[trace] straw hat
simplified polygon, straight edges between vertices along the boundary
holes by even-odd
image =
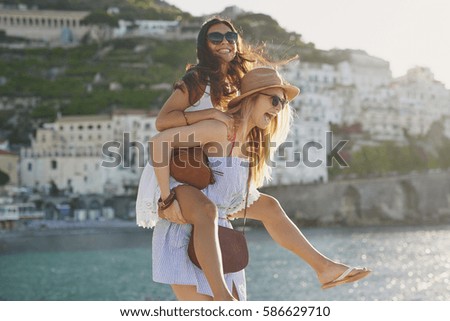
[[[264,90],[272,88],[282,88],[285,92],[288,101],[290,101],[298,95],[300,91],[297,87],[290,85],[283,81],[283,80],[277,71],[272,68],[266,67],[260,67],[252,70],[245,74],[241,81],[241,86],[240,95],[232,100],[228,103],[228,107],[230,108],[234,107],[239,104],[241,100],[251,95]]]

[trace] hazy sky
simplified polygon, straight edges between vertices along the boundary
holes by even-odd
[[[360,49],[364,50],[369,54],[389,61],[394,77],[405,74],[408,69],[417,65],[429,67],[434,74],[436,79],[445,83],[447,88],[450,88],[450,0],[307,0],[242,0],[238,1],[228,0],[165,0],[169,3],[196,16],[220,12],[227,6],[235,5],[247,11],[267,14],[273,17],[286,30],[300,33],[305,41],[315,43],[317,48],[322,49],[341,48]]]

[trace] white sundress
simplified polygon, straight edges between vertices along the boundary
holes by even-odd
[[[212,292],[203,272],[192,263],[187,254],[187,249],[192,226],[188,224],[176,224],[159,218],[157,213],[158,207],[157,202],[160,197],[160,192],[153,166],[147,162],[140,180],[136,204],[136,215],[137,225],[146,228],[154,228],[152,244],[152,261],[153,281],[167,284],[196,285],[198,293],[212,296]],[[215,175],[216,182],[201,191],[218,207],[218,225],[232,228],[231,224],[227,219],[227,215],[237,212],[244,208],[247,184],[248,170],[248,161],[238,157],[209,157],[211,167],[216,171],[220,171],[224,175]],[[246,291],[245,270],[225,275],[225,280],[231,293],[234,283],[241,301],[246,301]],[[213,107],[208,94],[206,90],[197,107],[189,107],[190,110],[199,110]],[[248,207],[259,198],[260,194],[252,184],[249,190]],[[182,184],[170,177],[170,189]]]

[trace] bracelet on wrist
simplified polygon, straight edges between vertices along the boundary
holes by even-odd
[[[187,117],[185,112],[183,112],[183,115],[185,119],[186,125],[189,126],[190,124]]]
[[[170,192],[169,196],[164,200],[161,199],[161,196],[158,201],[158,205],[160,210],[164,210],[171,206],[175,200],[176,199],[176,195],[174,190],[172,189]]]

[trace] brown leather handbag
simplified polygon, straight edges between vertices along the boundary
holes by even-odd
[[[222,262],[224,274],[237,272],[243,270],[248,265],[249,259],[247,244],[244,232],[241,232],[227,227],[219,226],[218,232],[220,249],[221,249]],[[201,269],[202,269],[199,263],[195,252],[194,243],[194,229],[193,227],[188,247],[188,255],[192,263]]]
[[[199,189],[203,189],[215,182],[213,172],[209,166],[208,158],[204,152],[202,147],[191,147],[189,148],[177,148],[173,150],[170,165],[170,175],[179,182],[193,186]]]
[[[219,226],[218,231],[219,244],[220,246],[224,274],[237,272],[243,270],[248,264],[249,260],[249,256],[247,244],[245,236],[246,212],[247,208],[249,188],[250,174],[247,183],[247,187],[245,203],[243,232],[241,232],[227,227]],[[195,253],[194,242],[194,229],[193,227],[188,246],[188,255],[192,263],[202,270]]]

